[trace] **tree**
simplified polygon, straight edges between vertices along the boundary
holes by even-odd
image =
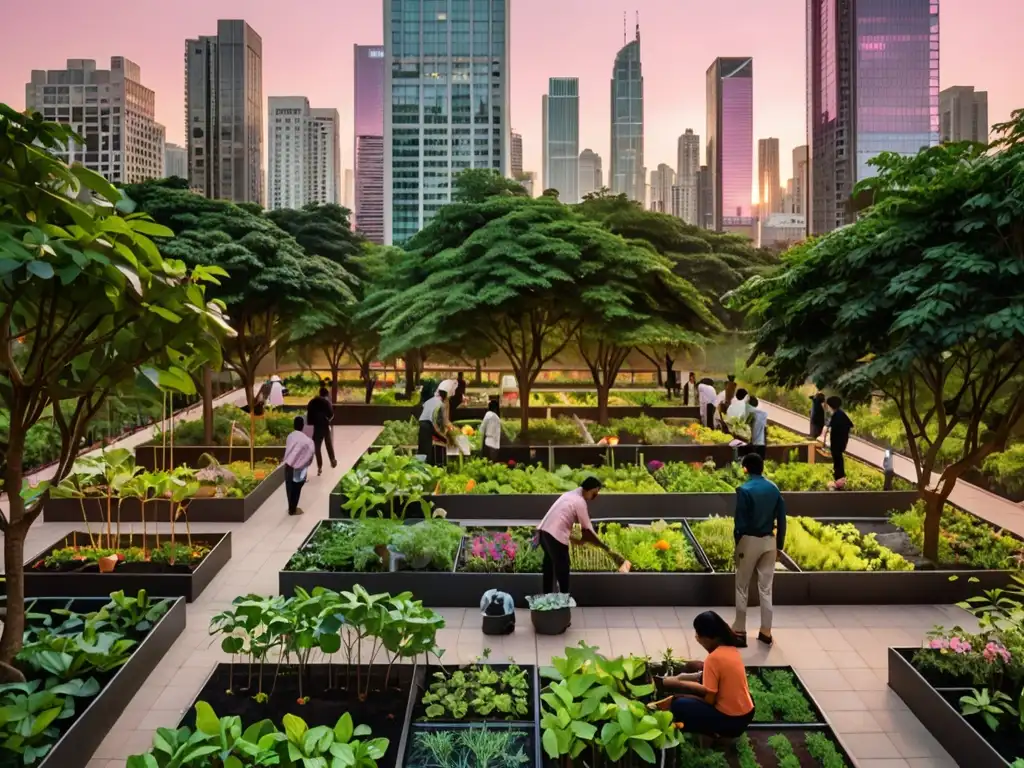
[[[256,370],[273,349],[289,339],[297,323],[315,312],[328,313],[354,302],[350,286],[356,282],[343,266],[323,256],[306,253],[296,240],[276,225],[258,206],[211,200],[155,181],[127,187],[125,192],[158,222],[172,229],[176,236],[162,245],[165,253],[193,265],[219,265],[229,276],[210,292],[224,302],[237,336],[224,347],[224,362],[241,377],[251,413],[255,398]]]
[[[324,204],[312,203],[300,209],[279,209],[267,212],[266,217],[281,229],[291,235],[308,254],[322,256],[352,272],[352,261],[363,257],[366,242],[362,236],[352,230],[349,210],[337,204]]]
[[[59,483],[69,474],[82,436],[111,393],[133,379],[143,366],[159,369],[155,380],[187,389],[192,384],[178,361],[193,356],[219,361],[219,339],[231,333],[220,305],[208,300],[204,291],[225,273],[215,268],[197,267],[189,271],[182,262],[162,257],[150,238],[170,235],[169,231],[138,212],[101,176],[78,166],[69,168],[49,153],[73,141],[84,142],[65,126],[44,122],[41,114],[22,115],[0,104],[0,402],[9,412],[9,428],[0,438],[0,475],[10,511],[0,517],[8,607],[0,643],[0,679],[17,679],[21,675],[11,664],[22,643],[25,618],[24,593],[24,542],[29,529],[41,511],[51,483]],[[60,450],[53,481],[26,488],[22,460],[27,433],[46,412],[51,412],[60,436]]]
[[[464,344],[467,338],[478,338],[506,355],[517,377],[524,407],[540,370],[572,341],[587,323],[611,325],[622,308],[621,294],[636,295],[634,290],[622,285],[623,275],[633,275],[629,263],[655,264],[656,254],[618,236],[552,198],[535,199],[497,194],[481,202],[449,204],[407,244],[408,253],[396,273],[393,286],[374,293],[366,307],[382,337],[381,352],[385,356],[423,347]],[[522,431],[528,432],[528,409],[522,408]]]
[[[874,203],[856,223],[790,250],[779,273],[753,280],[735,294],[758,324],[751,360],[762,359],[771,381],[786,386],[802,384],[809,377],[820,387],[833,386],[851,398],[863,398],[875,390],[886,395],[898,410],[926,509],[924,555],[937,560],[941,511],[960,475],[1003,447],[1024,418],[1024,292],[1021,288],[1024,260],[1024,112],[1016,112],[1012,121],[997,128],[999,138],[990,149],[978,144],[949,144],[927,149],[912,158],[883,153],[875,162],[879,176],[859,184],[855,194],[868,195]],[[962,449],[933,482],[937,459],[955,429],[966,434]]]
[[[528,197],[527,189],[516,181],[506,178],[497,171],[492,169],[466,169],[455,176],[453,198],[454,202],[471,203],[479,203],[496,196],[505,196]]]

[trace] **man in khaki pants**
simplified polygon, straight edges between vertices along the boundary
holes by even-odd
[[[740,639],[740,647],[746,647],[746,617],[749,585],[756,571],[761,615],[761,623],[758,640],[767,645],[772,645],[772,587],[776,562],[785,542],[786,526],[785,504],[780,491],[775,484],[763,477],[764,461],[760,455],[752,453],[744,457],[742,465],[749,478],[738,490],[734,523],[735,549],[736,617],[732,627]]]

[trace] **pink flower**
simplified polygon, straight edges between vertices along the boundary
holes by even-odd
[[[968,641],[964,641],[957,637],[952,637],[949,642],[949,649],[958,654],[965,654],[971,651],[971,645]]]
[[[928,648],[936,650],[945,650],[949,648],[949,641],[944,638],[933,638],[929,643]]]
[[[989,642],[986,646],[982,654],[985,661],[991,664],[998,658],[1002,659],[1004,664],[1009,664],[1011,657],[1009,651],[1003,646],[994,642]]]

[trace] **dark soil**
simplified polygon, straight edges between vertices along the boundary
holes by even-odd
[[[766,730],[750,730],[747,734],[759,764],[764,768],[776,767],[779,762],[773,749],[768,743],[768,739],[778,733]],[[806,731],[793,730],[784,732],[791,744],[795,755],[799,761],[800,768],[820,768],[820,764],[808,753],[805,742]],[[729,764],[738,766],[738,761],[733,758]],[[848,767],[853,764],[848,761],[847,762]]]
[[[422,701],[423,696],[429,686],[435,681],[434,674],[438,672],[443,672],[450,676],[456,670],[469,671],[471,664],[458,667],[446,668],[438,666],[426,668],[425,688],[419,689],[414,693],[416,701],[413,711],[413,721],[449,723],[453,722],[466,723],[481,723],[532,722],[536,719],[535,712],[534,669],[533,665],[518,665],[527,672],[526,679],[529,685],[529,689],[526,695],[529,708],[528,714],[523,715],[513,715],[507,718],[497,711],[487,718],[473,714],[472,708],[467,716],[461,720],[456,721],[447,714],[443,717],[431,720],[427,719],[425,713],[426,708]],[[511,665],[505,664],[487,664],[500,675]],[[506,692],[500,682],[494,686],[498,694]]]
[[[377,763],[382,768],[390,768],[396,764],[413,674],[412,665],[396,665],[392,668],[388,688],[383,688],[387,665],[373,666],[369,695],[361,702],[356,689],[356,675],[354,667],[347,680],[345,665],[310,664],[301,691],[309,700],[300,705],[297,669],[296,665],[282,666],[274,685],[274,665],[265,665],[263,676],[263,693],[271,694],[267,702],[259,703],[252,697],[259,691],[258,666],[254,667],[251,686],[248,677],[248,665],[234,664],[233,682],[229,682],[231,665],[222,663],[217,666],[196,699],[207,702],[218,716],[236,715],[240,717],[244,728],[263,719],[270,719],[279,729],[285,713],[299,716],[311,727],[324,725],[332,728],[343,714],[349,713],[356,725],[365,724],[372,729],[372,738],[380,737],[389,738],[389,746],[384,758]],[[180,724],[193,728],[195,719],[195,709],[190,707]],[[332,680],[328,687],[328,672]]]
[[[405,768],[433,768],[437,765],[428,748],[420,745],[417,735],[432,732],[449,732],[453,734],[456,746],[455,754],[470,761],[465,764],[470,768],[474,768],[478,765],[466,748],[457,741],[461,734],[467,730],[469,726],[430,724],[415,724],[410,727],[404,762]],[[529,760],[521,764],[525,767],[535,765],[534,731],[532,726],[528,729],[511,726],[514,735],[508,745],[507,755],[515,755],[521,751]],[[491,724],[486,727],[492,731],[507,727],[502,724]]]
[[[1016,717],[1003,716],[999,730],[993,732],[980,715],[972,715],[964,718],[984,740],[1004,758],[1011,763],[1019,757],[1024,754],[1024,734],[1018,726]],[[955,710],[960,711],[960,697],[971,694],[971,690],[951,690],[938,692]]]
[[[113,572],[117,574],[133,573],[154,574],[192,574],[202,561],[201,560],[192,565],[145,562],[129,562],[125,561],[118,563]],[[50,573],[100,573],[99,563],[78,562],[63,562],[48,568],[41,559],[33,564],[31,569],[34,571]]]
[[[808,753],[805,741],[808,730],[750,729],[746,734],[758,765],[762,768],[776,768],[780,763],[775,751],[768,743],[769,738],[784,733],[792,746],[794,755],[802,768],[821,768],[820,763]],[[689,747],[684,753],[692,758],[688,760],[680,750],[668,750],[665,754],[664,768],[687,768],[698,764],[704,768],[741,768],[738,753],[734,747],[720,745],[699,750],[700,761],[693,759],[693,747]],[[828,736],[844,759],[846,766],[850,768],[853,764],[842,751],[831,732],[823,728],[819,732]]]

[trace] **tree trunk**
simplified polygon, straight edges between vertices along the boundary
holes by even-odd
[[[596,387],[597,391],[598,409],[598,414],[597,419],[599,424],[603,426],[607,426],[609,422],[609,409],[610,385],[599,383]]]
[[[331,365],[331,402],[334,403],[338,401],[340,366],[340,360],[336,362],[332,360]]]
[[[478,359],[475,362],[475,376],[474,385],[478,387],[482,386],[483,382],[482,373],[482,361]]]
[[[516,375],[519,391],[519,396],[521,412],[521,429],[520,442],[528,444],[525,438],[528,434],[529,424],[529,414],[530,396],[532,383],[529,379],[525,371],[516,371]]]
[[[212,372],[209,366],[203,366],[203,386],[202,395],[203,411],[204,433],[204,445],[213,445],[214,433],[213,400],[213,391]]]
[[[945,500],[940,492],[933,490],[925,490],[920,493],[925,503],[924,538],[923,555],[937,565],[939,561],[938,552],[938,547],[940,531],[941,516]]]
[[[373,386],[370,379],[370,367],[369,358],[365,361],[360,363],[360,377],[364,384],[365,396],[365,404],[369,405],[372,402]]]
[[[4,562],[6,594],[6,614],[3,624],[3,631],[0,637],[0,682],[24,681],[23,675],[11,666],[15,657],[22,647],[25,624],[24,557],[25,541],[29,526],[24,517],[24,502],[17,493],[8,493],[10,507],[11,521],[4,536]],[[18,481],[10,486],[21,485],[19,472]]]
[[[407,399],[411,400],[415,389],[417,377],[417,370],[419,354],[415,351],[410,351],[404,359],[405,363],[405,394]]]

